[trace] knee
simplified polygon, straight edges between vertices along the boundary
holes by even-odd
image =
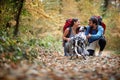
[[[102,38],[99,40],[99,44],[106,44],[106,40],[103,38]]]

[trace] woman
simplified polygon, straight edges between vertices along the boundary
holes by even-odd
[[[69,53],[67,53],[67,49],[68,43],[66,42],[71,41],[69,40],[77,34],[77,29],[80,24],[79,20],[75,18],[73,18],[71,24],[71,26],[66,29],[63,35],[64,45],[64,56],[69,56]]]

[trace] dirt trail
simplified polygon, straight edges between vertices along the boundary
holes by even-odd
[[[9,61],[11,60],[7,60],[4,58],[0,59],[0,80],[120,80],[120,55],[113,55],[114,52],[112,51],[104,51],[101,57],[94,56],[88,57],[87,56],[87,60],[84,60],[84,59],[80,57],[76,59],[77,58],[72,59],[72,60],[67,57],[61,55],[57,53],[48,53],[40,52],[39,56],[32,62],[25,60],[23,60],[16,64],[12,62]],[[62,14],[65,15],[69,15],[65,17],[69,17],[71,16],[76,17],[79,12],[76,5],[73,6],[72,4],[77,4],[73,1],[75,3],[72,3],[72,0],[71,0],[69,5],[63,4],[63,10]],[[64,0],[66,4],[69,0]]]
[[[101,56],[110,56],[114,55],[115,51],[105,50],[103,51]],[[96,49],[96,54],[95,55],[97,56],[99,51],[97,50]]]
[[[113,55],[105,57],[106,56],[96,57],[87,57],[87,60],[85,60],[80,57],[76,59],[77,58],[75,58],[71,60],[67,57],[61,56],[57,53],[40,53],[39,57],[34,60],[33,63],[28,62],[30,61],[23,60],[25,61],[20,61],[20,63],[16,64],[12,63],[8,61],[4,61],[4,64],[1,59],[0,64],[0,80],[120,80],[120,55]],[[108,55],[109,51],[105,51],[104,55]]]

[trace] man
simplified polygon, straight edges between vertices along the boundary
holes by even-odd
[[[97,18],[93,16],[93,18],[92,16],[89,20],[89,26],[88,24],[87,29],[85,33],[85,34],[88,40],[89,44],[87,48],[87,52],[88,51],[90,56],[93,56],[95,53],[95,49],[97,44],[99,44],[100,49],[98,55],[100,56],[101,55],[103,50],[104,50],[106,43],[106,41],[104,37],[103,36],[104,30],[102,26],[98,25],[98,19]]]

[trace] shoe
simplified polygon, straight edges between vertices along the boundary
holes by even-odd
[[[99,57],[102,55],[102,51],[101,50],[98,54],[98,58]]]

